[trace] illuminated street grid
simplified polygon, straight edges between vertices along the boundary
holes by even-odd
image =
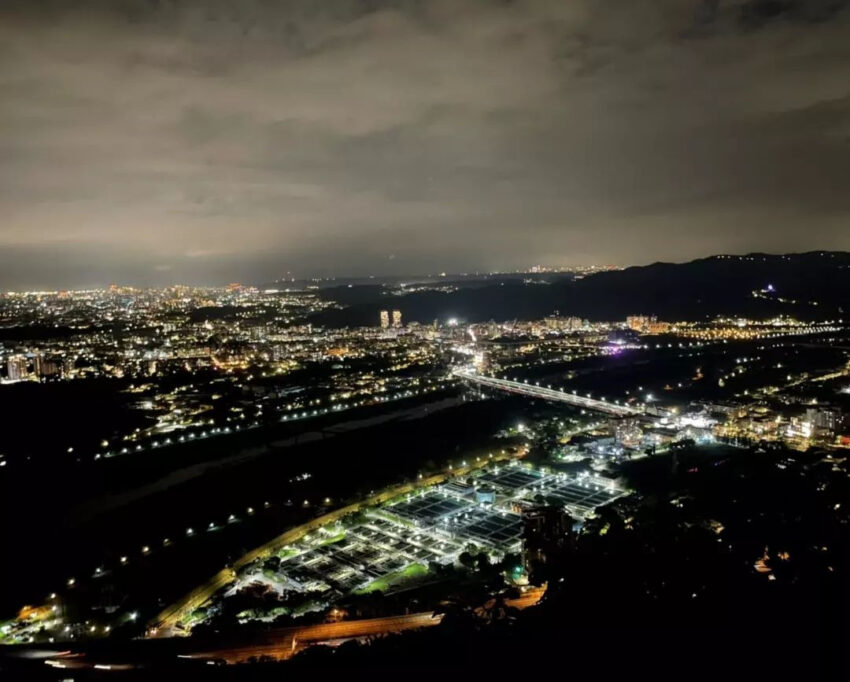
[[[311,595],[325,604],[378,581],[391,590],[395,579],[415,563],[425,567],[432,563],[451,564],[471,545],[498,555],[521,550],[522,518],[518,508],[536,503],[535,497],[542,494],[549,501],[556,499],[581,514],[608,502],[626,492],[588,474],[572,477],[562,474],[549,474],[515,463],[473,476],[473,481],[458,480],[409,494],[402,499],[368,512],[357,523],[326,526],[279,552],[281,563],[279,570],[271,573],[259,566],[241,578],[229,594],[233,594],[239,586],[261,581],[278,592],[293,591]],[[477,498],[483,487],[496,491],[495,504],[480,502]]]

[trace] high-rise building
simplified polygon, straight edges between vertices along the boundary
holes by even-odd
[[[626,418],[615,421],[614,428],[616,442],[624,447],[635,448],[640,446],[643,434],[637,419]]]
[[[58,360],[54,358],[43,358],[41,364],[41,377],[57,376],[57,375],[61,374],[62,368]]]
[[[396,309],[392,311],[392,325],[394,328],[398,328],[402,327],[402,316],[401,311]]]
[[[36,353],[33,358],[33,369],[34,373],[39,379],[60,374],[62,368],[56,358],[46,357],[40,353]]]
[[[560,317],[555,315],[544,318],[544,324],[547,329],[555,331],[565,332],[580,331],[585,325],[585,321],[580,318],[574,317]]]
[[[43,376],[43,365],[44,359],[41,353],[36,353],[33,357],[33,370],[35,375],[39,378]]]
[[[639,332],[645,332],[649,330],[649,326],[657,322],[657,318],[655,316],[635,315],[626,317],[626,324],[631,330]]]
[[[26,357],[22,355],[12,355],[7,360],[7,376],[10,381],[18,381],[26,379],[28,375],[28,365]]]
[[[588,321],[577,317],[567,317],[566,328],[567,331],[579,331],[588,326]]]
[[[840,421],[840,414],[837,409],[829,407],[818,407],[806,409],[806,420],[811,426],[811,433],[815,438],[832,439],[838,429]]]
[[[528,509],[523,513],[523,564],[535,583],[535,575],[538,580],[544,580],[562,570],[573,543],[573,520],[562,506],[541,506]]]
[[[661,321],[654,321],[649,324],[647,330],[649,334],[654,335],[667,334],[671,332],[672,326],[670,323]]]
[[[386,310],[381,310],[380,313],[380,325],[382,329],[387,329],[390,324],[389,312]]]
[[[76,365],[76,357],[72,356],[66,356],[63,361],[62,372],[64,377],[67,378],[75,371]]]
[[[487,351],[478,351],[473,358],[473,363],[475,368],[478,373],[487,373],[490,369],[490,358]]]

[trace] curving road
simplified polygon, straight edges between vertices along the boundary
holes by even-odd
[[[188,658],[214,660],[222,660],[230,664],[245,662],[253,657],[267,656],[281,661],[287,659],[299,651],[312,645],[324,643],[336,643],[352,639],[381,636],[438,625],[442,620],[442,615],[431,612],[423,612],[414,614],[319,624],[300,627],[279,629],[270,633],[260,642],[254,642],[249,645],[198,652],[184,655]],[[532,588],[516,599],[507,601],[507,605],[514,608],[523,609],[536,604],[544,594],[544,588]]]
[[[243,664],[253,658],[265,657],[285,661],[301,650],[317,644],[337,644],[347,640],[378,637],[438,625],[442,620],[442,615],[428,611],[414,614],[327,623],[275,629],[258,635],[253,642],[239,645],[223,643],[216,645],[205,644],[203,650],[191,639],[174,640],[170,655],[159,649],[151,649],[151,641],[137,641],[130,650],[119,656],[112,654],[105,660],[103,649],[91,648],[88,643],[56,645],[55,651],[41,644],[36,649],[26,648],[14,652],[13,657],[42,660],[45,665],[58,669],[119,671],[145,668],[153,659],[162,660],[163,655],[211,663]],[[507,606],[523,609],[538,603],[545,591],[545,587],[529,589],[517,599],[507,600]],[[483,607],[477,611],[483,613]]]

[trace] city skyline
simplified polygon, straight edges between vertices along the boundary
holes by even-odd
[[[302,273],[289,272],[265,281],[253,280],[236,281],[225,279],[198,281],[165,280],[153,282],[144,278],[133,281],[123,276],[113,281],[102,279],[86,285],[70,286],[54,285],[46,286],[0,286],[0,294],[32,294],[72,292],[103,291],[110,289],[140,290],[163,290],[177,288],[212,290],[237,287],[259,289],[268,292],[289,291],[287,284],[292,283],[298,286],[313,286],[323,284],[330,286],[340,286],[350,283],[357,286],[368,285],[373,279],[375,284],[385,285],[396,284],[404,288],[417,283],[429,283],[438,284],[443,279],[450,283],[453,279],[482,279],[514,276],[518,275],[557,276],[575,275],[581,277],[599,273],[658,265],[686,265],[703,261],[728,258],[742,260],[750,260],[757,257],[777,259],[835,254],[842,256],[849,252],[837,250],[811,249],[804,251],[786,253],[759,251],[744,253],[712,253],[682,261],[667,261],[657,260],[645,263],[602,264],[592,263],[582,264],[528,265],[506,270],[477,268],[453,271],[413,272],[404,274],[392,271],[381,274],[348,272],[324,274],[306,272]]]
[[[447,2],[223,3],[207,0],[169,4],[91,1],[75,3],[6,2],[0,12],[1,147],[0,288],[79,288],[118,281],[149,285],[271,281],[289,271],[316,276],[507,270],[566,262],[629,264],[686,260],[711,254],[850,249],[846,226],[850,203],[842,179],[850,174],[843,138],[850,78],[846,3],[733,1],[570,3],[531,1],[508,3]]]
[[[276,681],[327,669],[343,679],[356,671],[527,677],[550,669],[592,678],[705,676],[781,680],[850,679],[847,671],[850,489],[850,0],[4,0],[0,8],[0,490],[6,511],[0,544],[8,549],[0,592],[0,679],[164,679]]]

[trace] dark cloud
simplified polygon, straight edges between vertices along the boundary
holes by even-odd
[[[496,4],[485,0],[276,2],[260,0],[6,2],[0,6],[0,286],[66,286],[121,281],[143,282],[265,280],[285,271],[345,274],[488,268],[594,261],[627,263],[692,257],[720,251],[850,248],[850,193],[850,17],[843,1],[523,0]]]

